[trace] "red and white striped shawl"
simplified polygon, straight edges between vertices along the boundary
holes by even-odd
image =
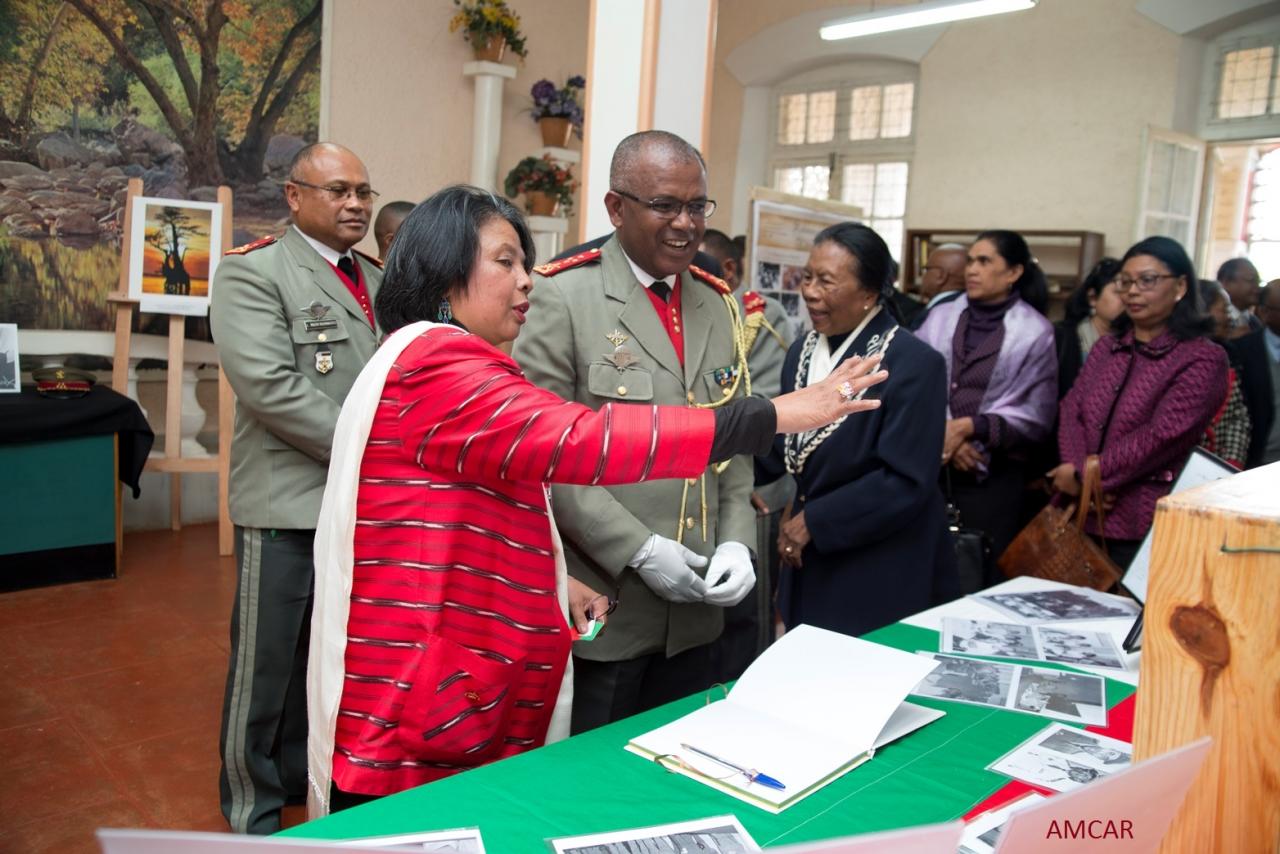
[[[545,483],[620,484],[652,478],[695,477],[706,467],[714,432],[714,415],[706,410],[619,404],[593,411],[530,384],[512,359],[477,337],[451,327],[433,327],[407,345],[387,375],[360,467],[354,539],[354,564],[343,684],[335,737],[332,780],[344,791],[374,796],[393,793],[543,744],[570,649],[568,629],[556,596],[555,557]]]

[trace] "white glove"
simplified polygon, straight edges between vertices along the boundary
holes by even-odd
[[[711,560],[705,581],[706,587],[705,602],[724,607],[732,607],[742,601],[754,587],[756,580],[750,553],[744,544],[736,542],[726,542],[718,546]]]
[[[675,541],[652,533],[629,563],[637,572],[648,587],[662,599],[679,603],[689,603],[702,601],[706,590],[705,582],[693,570],[707,566],[707,558],[699,555]]]

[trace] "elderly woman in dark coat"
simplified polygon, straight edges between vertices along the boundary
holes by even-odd
[[[884,402],[881,408],[860,418],[842,420],[824,429],[777,440],[772,455],[757,462],[761,474],[792,474],[798,490],[778,541],[782,564],[778,601],[786,626],[804,623],[855,635],[886,625],[959,593],[953,554],[937,478],[946,414],[946,378],[943,358],[901,326],[892,309],[892,261],[885,242],[867,226],[843,222],[819,233],[805,268],[801,291],[814,328],[792,345],[784,362],[782,388],[785,393],[820,381],[846,358],[880,354],[889,377],[873,394]]]

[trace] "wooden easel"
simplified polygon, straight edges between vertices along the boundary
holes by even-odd
[[[164,432],[164,456],[149,458],[144,469],[170,474],[170,521],[172,530],[181,530],[181,474],[186,473],[216,473],[218,477],[219,533],[219,555],[230,555],[233,549],[233,530],[228,513],[228,482],[234,399],[224,373],[219,366],[218,421],[219,451],[216,457],[184,458],[181,452],[181,410],[185,338],[185,315],[170,315]],[[128,281],[130,268],[133,198],[142,194],[143,184],[141,178],[131,178],[128,183],[122,239],[122,257],[117,292],[109,295],[108,300],[116,309],[115,344],[112,374],[112,389],[122,393],[126,387],[133,317],[139,303],[128,296]],[[217,192],[217,202],[222,205],[221,253],[225,254],[232,244],[232,190],[222,185]]]

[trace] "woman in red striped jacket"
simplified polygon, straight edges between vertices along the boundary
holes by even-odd
[[[441,191],[413,210],[399,230],[375,305],[380,326],[392,334],[363,371],[342,407],[316,541],[316,588],[308,678],[310,814],[406,789],[540,745],[567,732],[571,630],[604,618],[606,599],[567,576],[547,497],[547,483],[613,484],[700,475],[710,462],[768,450],[775,432],[800,432],[879,404],[858,399],[862,390],[885,378],[872,361],[850,360],[824,382],[771,402],[749,397],[717,409],[610,404],[595,412],[530,384],[501,346],[515,340],[529,307],[533,243],[523,219],[509,202],[483,190],[456,185]],[[653,563],[654,582],[695,591],[702,584],[692,552]]]

